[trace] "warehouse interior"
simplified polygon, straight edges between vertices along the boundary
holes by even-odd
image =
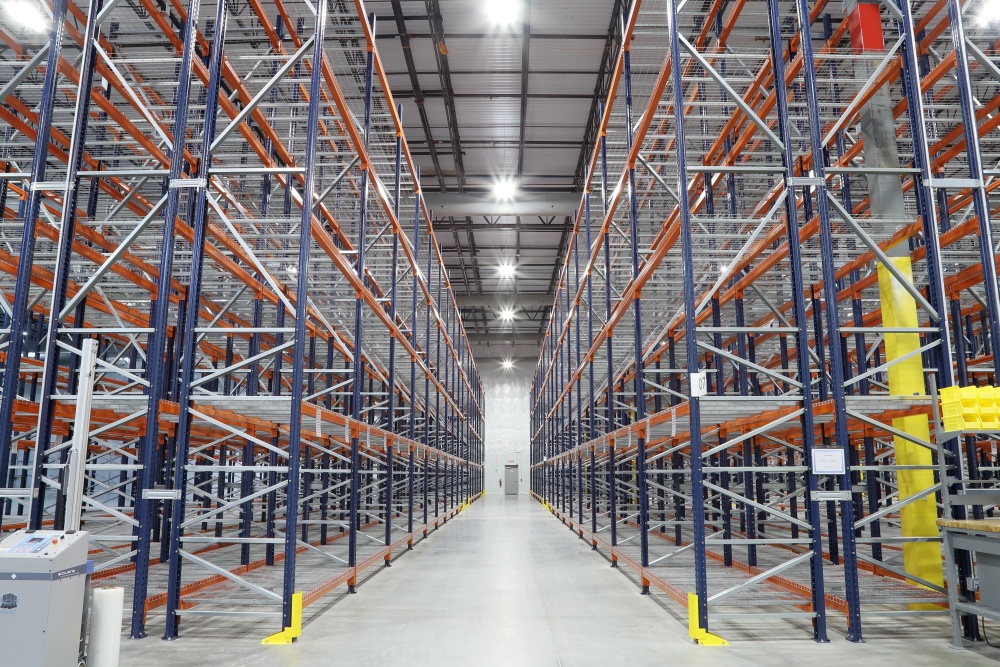
[[[832,660],[855,664],[998,665],[1000,658],[1000,0],[0,0],[0,664],[48,667],[322,665],[790,665]]]

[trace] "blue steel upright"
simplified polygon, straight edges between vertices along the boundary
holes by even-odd
[[[778,117],[777,132],[782,144],[782,164],[784,168],[786,233],[788,242],[794,322],[796,329],[796,359],[799,381],[802,385],[802,413],[801,421],[804,455],[810,468],[815,444],[814,437],[815,432],[809,351],[809,341],[804,290],[805,278],[803,274],[798,213],[792,180],[795,167],[789,123],[783,47],[780,37],[780,17],[778,0],[769,0],[769,23],[772,41],[771,58]],[[810,564],[811,598],[815,617],[813,621],[813,639],[819,642],[827,642],[823,570],[822,523],[817,495],[818,489],[817,476],[810,471],[807,475],[808,490],[806,499],[811,530],[811,547],[813,554]],[[812,69],[811,57],[803,68]],[[819,198],[823,199],[826,195],[820,187]],[[744,460],[744,466],[751,466],[751,460]]]
[[[209,168],[212,163],[210,148],[214,139],[218,114],[212,113],[218,102],[227,15],[224,2],[219,2],[216,9],[214,34],[211,48],[209,67],[210,75],[206,97],[206,109],[197,179],[199,183],[190,195],[196,199],[196,213],[192,223],[193,231],[191,275],[186,306],[187,310],[182,345],[180,394],[179,400],[180,412],[177,428],[177,449],[174,460],[166,463],[173,468],[174,489],[180,493],[172,501],[171,522],[168,537],[160,538],[170,542],[167,552],[169,561],[165,634],[163,638],[169,640],[176,639],[178,634],[178,612],[181,590],[181,557],[180,550],[187,496],[186,469],[189,454],[192,417],[189,408],[194,378],[197,342],[196,335],[201,307],[201,293],[205,254],[204,249],[208,224],[208,194]]]
[[[184,176],[184,156],[183,139],[187,134],[192,63],[197,39],[197,30],[200,0],[189,0],[184,27],[175,117],[172,135],[173,143],[170,149],[170,167],[168,181],[155,305],[150,324],[154,329],[147,349],[149,389],[145,432],[140,442],[139,461],[143,466],[135,496],[136,542],[135,569],[130,636],[134,639],[145,637],[145,602],[147,591],[152,522],[154,522],[154,501],[143,498],[143,491],[153,487],[157,470],[154,465],[159,437],[160,400],[164,398],[169,378],[165,377],[163,360],[166,352],[166,340],[171,304],[170,297],[175,238],[175,224],[180,211],[180,191],[193,188],[182,180],[178,187],[171,187]]]
[[[60,370],[57,347],[62,312],[65,306],[75,237],[81,179],[78,175],[84,155],[89,122],[96,60],[95,45],[98,24],[96,19],[103,6],[103,0],[90,0],[80,67],[80,78],[67,164],[65,196],[62,207],[55,271],[52,281],[52,297],[43,354],[44,364],[39,400],[36,453],[32,478],[33,483],[30,517],[31,528],[37,530],[42,528],[43,504],[44,494],[40,493],[40,480],[45,451],[50,447],[54,414],[54,397]],[[6,480],[6,466],[10,456],[3,451],[3,444],[12,433],[8,428],[0,438],[0,480]],[[8,345],[8,375],[19,375],[9,366],[12,361],[19,365],[20,351],[15,356],[9,350],[15,339],[21,341],[23,337],[13,334],[16,330],[12,324],[10,341]],[[39,147],[48,150],[48,140],[43,144],[40,140],[36,145],[36,161]],[[91,194],[96,193],[97,184],[95,180],[91,185]],[[79,340],[74,340],[75,348],[80,346]],[[61,516],[57,521],[57,527],[61,525]],[[0,214],[5,208],[0,203]],[[88,212],[94,207],[88,205]]]
[[[16,280],[11,308],[10,325],[0,400],[0,482],[5,484],[8,476],[14,428],[13,418],[20,380],[20,367],[26,332],[31,323],[32,315],[28,308],[31,285],[31,276],[34,260],[36,229],[44,192],[40,185],[44,182],[49,150],[60,58],[62,53],[68,0],[55,0],[52,7],[52,19],[47,41],[48,49],[45,73],[38,107],[34,149],[27,198],[21,206],[18,216],[23,222]],[[6,182],[0,189],[7,191]]]
[[[944,305],[946,297],[936,202],[933,189],[932,161],[927,141],[925,106],[921,89],[919,37],[916,33],[913,12],[909,0],[896,0],[902,17],[901,69],[914,150],[914,167],[920,170],[914,176],[914,189],[921,218],[928,279],[928,300],[941,316],[936,324],[943,344],[939,345],[937,383],[939,388],[955,386],[951,330]],[[953,23],[952,34],[956,49],[956,75],[971,177],[983,179],[979,146],[975,138],[975,113],[970,108],[967,54],[960,7],[949,1],[949,17]],[[996,299],[995,281],[989,278],[996,275],[995,259],[991,250],[994,246],[990,235],[982,236],[984,219],[987,231],[991,231],[988,201],[984,207],[980,197],[980,188],[972,188],[973,201],[979,224],[981,252],[985,251],[983,270],[988,302],[996,304],[990,297],[991,286]],[[968,584],[973,568],[971,553],[959,550],[955,555],[960,595],[971,601],[975,599],[975,593]],[[956,480],[963,476],[958,438],[952,438],[944,442],[944,448],[954,454]],[[990,320],[990,347],[995,350],[998,329],[995,321],[998,314],[995,305],[982,314]],[[966,638],[979,637],[978,622],[974,615],[966,615],[962,623]],[[954,505],[952,519],[964,519],[967,515],[965,506]],[[947,221],[947,198],[945,192],[938,190],[942,200],[941,217]],[[960,327],[954,337],[957,342],[962,336]],[[995,351],[993,360],[995,371],[998,358]]]
[[[393,509],[393,483],[394,477],[393,442],[390,436],[386,443],[385,482],[385,505],[384,512],[385,534],[385,543],[388,548],[391,544],[391,537]],[[387,423],[385,428],[390,434],[395,433],[395,336],[389,336],[389,360],[387,384]],[[397,272],[399,237],[398,231],[394,228],[392,232],[392,247],[390,281],[390,299],[389,312],[392,322],[396,323]],[[399,225],[401,181],[402,135],[397,133],[396,142],[394,180],[393,211],[394,224]],[[391,566],[391,554],[387,551],[384,561],[386,567]],[[402,106],[397,104],[397,112],[402,123]]]
[[[611,279],[610,233],[603,228],[608,225],[608,209],[609,205],[608,188],[607,147],[606,132],[601,132],[600,151],[602,182],[602,216],[603,222],[601,232],[603,247],[605,282],[605,321],[610,321],[612,312]],[[611,547],[617,546],[617,474],[615,458],[615,442],[613,437],[609,440],[608,455],[608,495],[610,526]],[[608,331],[605,342],[607,361],[606,416],[605,433],[612,434],[616,428],[614,401],[614,373],[612,331]],[[617,567],[617,561],[612,559],[612,567]],[[602,117],[604,108],[602,102],[601,109]]]
[[[689,379],[689,422],[691,462],[693,530],[695,565],[695,593],[698,597],[698,621],[701,628],[708,630],[707,599],[707,579],[705,519],[703,488],[700,400],[692,392],[694,375],[699,372],[694,285],[696,279],[692,251],[692,226],[688,186],[688,175],[686,153],[686,133],[684,111],[684,91],[680,61],[676,0],[667,0],[667,31],[670,36],[670,61],[674,120],[677,150],[677,189],[681,228],[680,234],[684,284],[683,290],[686,363],[686,369]]]
[[[361,464],[359,434],[357,424],[361,417],[365,372],[363,356],[363,301],[359,293],[355,300],[354,343],[353,356],[353,382],[351,408],[352,412],[350,455],[349,546],[348,567],[353,568],[357,566],[357,545],[360,515],[358,509],[360,486],[360,472]],[[365,252],[368,217],[369,165],[364,164],[361,173],[356,273],[362,284],[365,280]],[[372,94],[374,67],[374,53],[370,45],[366,54],[364,134],[364,148],[367,154],[371,126]],[[373,39],[376,26],[375,16],[371,13],[369,20]],[[356,580],[349,581],[348,589],[351,594],[356,591]]]
[[[844,352],[841,344],[835,256],[833,246],[833,236],[826,190],[825,161],[818,107],[820,103],[812,43],[811,26],[808,0],[797,0],[801,52],[803,60],[803,79],[809,128],[810,153],[813,174],[816,179],[816,212],[819,218],[821,267],[828,336],[830,389],[835,411],[834,427],[836,442],[843,450],[846,462],[850,460],[850,440],[847,425],[846,403],[844,387]],[[840,501],[842,543],[844,562],[845,594],[848,604],[848,640],[855,642],[862,641],[861,628],[859,585],[855,538],[851,475],[849,471],[839,477],[839,489],[846,494],[846,500]],[[769,14],[772,45],[780,44],[780,14],[775,0],[769,0]],[[772,59],[775,64],[784,59],[780,48],[772,48]],[[817,347],[822,348],[822,332],[817,334]],[[789,237],[789,247],[795,247],[797,237]],[[775,72],[776,86],[785,80]],[[813,579],[819,575],[814,561]],[[784,101],[779,93],[779,102]],[[779,42],[773,41],[777,35]],[[810,474],[810,484],[814,475]]]
[[[637,294],[634,300],[634,357],[636,422],[640,423],[637,440],[636,469],[640,546],[641,567],[649,567],[647,479],[646,481],[646,441],[644,428],[645,412],[643,341],[641,311],[641,297]],[[632,280],[638,281],[640,268],[639,255],[638,203],[636,189],[635,163],[630,156],[633,150],[634,136],[632,120],[632,98],[631,53],[627,42],[624,46],[624,58],[625,110],[627,145],[629,156],[628,174],[629,182],[629,211],[631,246]],[[625,35],[628,18],[626,13],[622,15],[622,30]],[[642,581],[642,594],[649,594],[649,584]],[[685,150],[684,143],[678,143],[678,151]]]
[[[307,340],[309,277],[309,266],[314,193],[317,180],[317,146],[321,112],[322,77],[328,0],[320,0],[317,4],[309,95],[308,125],[304,161],[304,178],[302,198],[302,214],[299,235],[299,265],[296,288],[294,340],[292,359],[291,403],[288,458],[288,484],[286,488],[285,509],[282,615],[282,627],[292,627],[293,603],[292,597],[295,592],[295,569],[297,550],[298,501],[300,492],[302,406],[304,395],[304,369]],[[359,246],[359,265],[363,264],[361,258],[363,250]]]
[[[419,284],[418,268],[419,264],[419,235],[421,211],[420,170],[417,166],[414,176],[414,196],[415,202],[413,240],[412,293],[411,313],[409,330],[411,347],[417,351],[417,328],[418,310],[417,295]],[[415,424],[417,408],[417,388],[416,377],[417,357],[411,357],[409,386],[410,404],[408,424],[408,440],[416,441]],[[413,527],[415,468],[415,452],[412,444],[409,448],[408,463],[408,524],[407,532],[412,534]],[[411,543],[408,548],[413,548]]]

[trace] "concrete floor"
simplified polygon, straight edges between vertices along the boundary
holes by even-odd
[[[678,609],[672,609],[656,597],[641,596],[636,588],[528,497],[487,496],[359,588],[358,594],[332,597],[325,609],[310,616],[301,639],[292,646],[263,647],[258,642],[269,631],[227,619],[192,623],[177,642],[165,642],[153,637],[139,641],[122,641],[122,667],[186,666],[213,667],[292,667],[320,665],[527,667],[532,666],[699,665],[780,667],[812,664],[938,666],[1000,666],[1000,650],[984,647],[971,651],[956,651],[947,647],[947,625],[937,619],[917,627],[895,621],[868,628],[867,643],[855,645],[844,640],[842,629],[832,627],[830,644],[814,644],[805,629],[761,625],[738,629],[729,648],[708,648],[692,646]],[[163,620],[152,617],[151,636]]]

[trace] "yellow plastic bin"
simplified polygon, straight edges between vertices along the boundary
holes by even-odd
[[[981,429],[986,430],[996,430],[1000,429],[1000,420],[998,420],[998,409],[996,399],[997,388],[990,386],[978,387],[978,395]]]
[[[980,430],[981,426],[979,392],[979,387],[971,386],[973,387],[961,387],[960,392],[962,403],[964,426],[964,430]]]
[[[961,398],[960,387],[954,386],[940,389],[941,417],[946,418],[962,417],[963,413],[962,399]]]

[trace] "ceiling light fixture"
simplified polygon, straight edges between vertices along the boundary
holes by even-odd
[[[515,312],[513,308],[509,307],[506,307],[500,310],[499,316],[500,320],[506,322],[512,321],[515,316]]]
[[[498,272],[501,279],[513,279],[516,274],[516,267],[513,263],[505,262],[500,264],[498,268]]]
[[[28,32],[43,33],[47,31],[51,24],[51,20],[39,4],[33,0],[7,0],[3,5],[4,13],[13,21]]]
[[[504,27],[513,25],[520,18],[521,12],[521,4],[516,0],[487,0],[484,4],[484,9],[487,17],[493,25]]]
[[[512,178],[504,177],[497,180],[493,187],[493,192],[494,196],[497,201],[511,201],[517,192],[517,184]]]
[[[513,360],[509,358],[502,359],[502,366],[503,370],[507,370],[508,371],[513,369],[514,365]]]

